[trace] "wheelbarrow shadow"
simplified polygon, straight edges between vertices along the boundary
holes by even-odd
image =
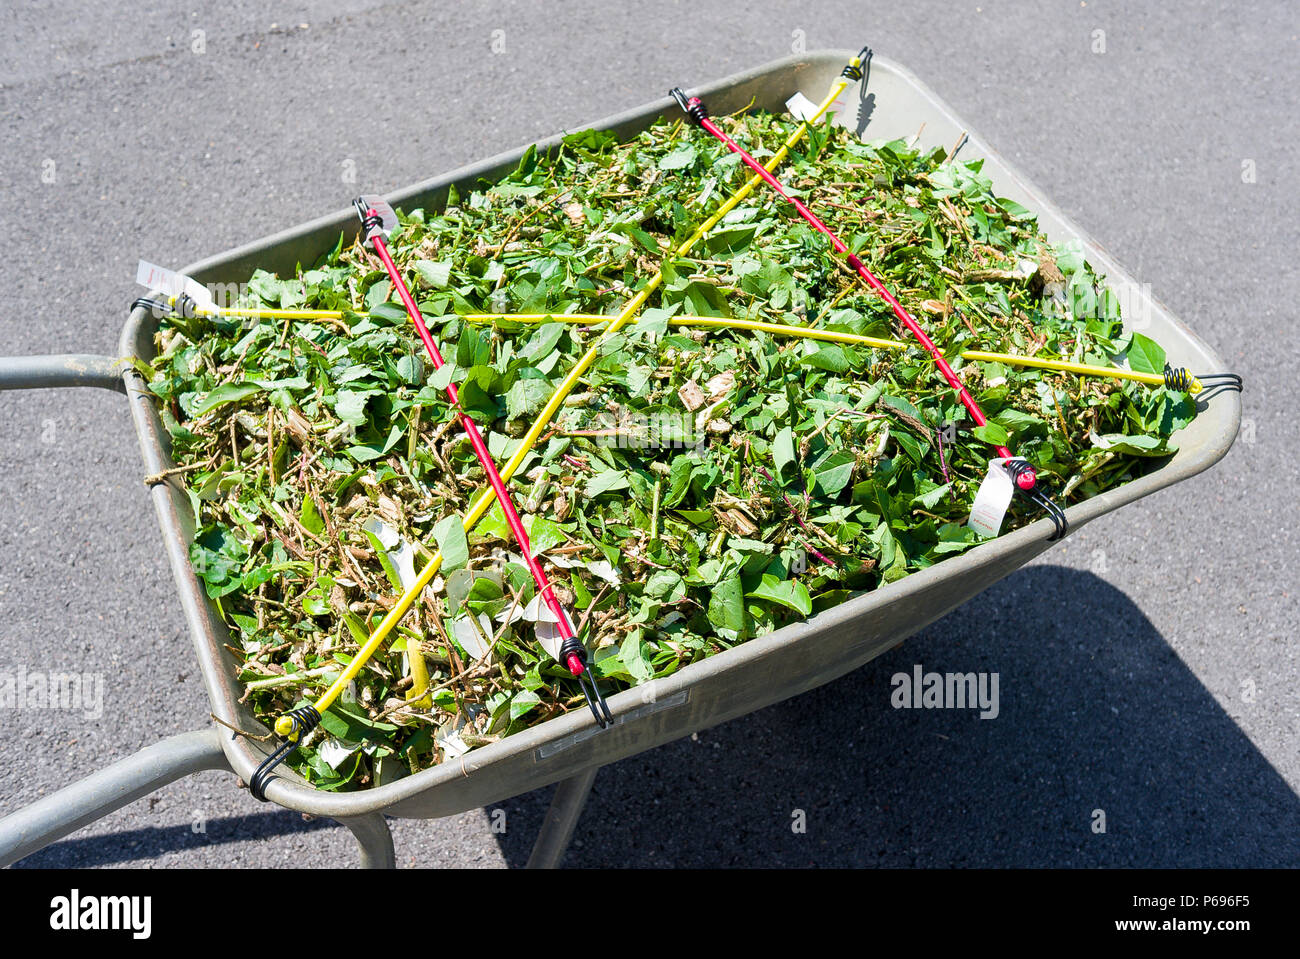
[[[1294,866],[1300,859],[1300,800],[1127,596],[1091,573],[1042,564],[1020,571],[891,652],[830,685],[601,770],[566,857],[565,866],[1220,867]],[[998,673],[1000,712],[982,721],[976,709],[892,707],[891,676],[923,671]],[[508,863],[523,866],[551,795],[548,788],[503,803],[510,829],[495,836]]]
[[[329,818],[305,820],[300,814],[285,810],[217,818],[205,821],[200,833],[190,824],[129,830],[103,835],[65,839],[28,856],[13,865],[13,869],[84,868],[155,858],[169,852],[221,843],[256,841],[273,837],[344,828]]]

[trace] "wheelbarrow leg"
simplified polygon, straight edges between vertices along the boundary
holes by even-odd
[[[600,766],[594,766],[558,784],[551,803],[525,868],[532,869],[552,869],[558,867],[570,843],[574,830],[586,804]]]
[[[366,869],[395,869],[395,853],[391,832],[383,814],[377,812],[361,816],[335,819],[341,824],[347,827],[352,833],[360,848],[360,867]]]
[[[165,785],[199,771],[213,769],[230,769],[221,746],[217,729],[205,729],[170,737],[33,803],[0,820],[0,867],[5,867]]]

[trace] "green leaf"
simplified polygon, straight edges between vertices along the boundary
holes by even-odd
[[[934,552],[939,553],[960,552],[979,541],[979,535],[975,530],[964,524],[944,524],[939,531],[939,542],[934,548]]]
[[[309,494],[304,496],[300,514],[300,524],[313,534],[321,534],[325,529],[325,523],[317,508],[314,497]]]
[[[540,411],[553,392],[552,384],[548,380],[532,378],[520,378],[507,393],[507,415],[512,418],[520,417]]]
[[[641,638],[639,631],[634,631],[625,638],[620,647],[619,658],[628,672],[638,684],[649,681],[654,675],[653,667],[646,654],[645,644]]]
[[[933,510],[947,497],[952,488],[952,483],[946,483],[925,493],[912,498],[911,503],[914,507],[918,505],[927,510]]]
[[[369,462],[379,458],[384,455],[382,449],[374,445],[363,445],[348,446],[345,452],[359,462]]]
[[[304,595],[301,601],[304,612],[309,616],[321,616],[330,613],[330,607],[323,593],[319,588]]]
[[[684,597],[686,588],[684,580],[676,571],[669,569],[655,570],[648,579],[646,585],[646,594],[663,600],[667,602],[676,602]]]
[[[1141,333],[1134,332],[1126,355],[1131,369],[1138,372],[1149,373],[1162,373],[1166,362],[1166,354],[1162,347]]]
[[[618,470],[607,470],[594,476],[587,482],[587,495],[594,497],[608,491],[628,488],[628,480],[625,472]]]
[[[743,632],[745,627],[744,593],[740,575],[736,573],[721,581],[714,589],[709,602],[707,614],[709,620],[718,628],[732,634],[733,638]]]
[[[445,573],[465,566],[469,558],[469,548],[463,524],[459,516],[452,515],[446,517],[434,526],[433,532],[443,558],[443,569]]]
[[[496,419],[499,414],[496,396],[486,391],[475,379],[469,378],[462,383],[458,393],[458,397],[462,409],[473,418],[480,422],[488,422]]]
[[[476,542],[486,539],[509,539],[511,534],[502,509],[499,502],[494,502],[492,506],[487,513],[472,530]]]
[[[400,592],[404,589],[399,573],[387,555],[387,551],[379,537],[369,529],[362,529],[363,533],[367,538],[391,586]]]
[[[511,697],[509,709],[510,718],[512,722],[521,718],[540,704],[542,699],[535,692],[527,689],[517,692]]]
[[[825,496],[832,497],[838,494],[848,483],[852,475],[856,461],[855,455],[847,451],[836,451],[815,465],[813,469],[818,490]]]
[[[192,414],[193,418],[198,418],[224,404],[239,401],[263,390],[257,383],[245,382],[238,384],[226,384],[213,389],[206,394],[203,402],[193,409]]]
[[[395,368],[405,384],[413,386],[420,386],[424,379],[424,361],[418,354],[410,353],[397,359]]]
[[[458,372],[458,368],[454,362],[446,362],[443,366],[439,368],[429,377],[428,386],[434,389],[440,390],[444,390],[452,383]]]
[[[797,581],[783,580],[772,574],[764,573],[758,587],[746,594],[748,597],[763,599],[778,603],[807,616],[811,614],[812,604],[810,595],[803,583]]]
[[[337,701],[332,707],[322,713],[320,725],[333,736],[351,742],[360,742],[375,738],[386,738],[385,734],[395,732],[398,727],[392,724],[371,719]]]
[[[358,427],[363,426],[368,422],[365,412],[367,400],[378,391],[372,390],[359,391],[341,390],[336,394],[335,409],[336,415],[344,422]]]
[[[1010,438],[1005,428],[995,422],[989,421],[983,426],[975,427],[971,432],[977,438],[993,446],[1005,446],[1009,443]]]
[[[371,302],[372,296],[366,295],[367,305],[370,317],[384,320],[392,324],[403,324],[408,321],[408,316],[403,306],[394,303],[382,302]],[[383,281],[381,291],[385,298],[387,295],[387,281]],[[377,288],[371,287],[372,292]]]
[[[417,260],[414,265],[423,286],[439,289],[445,289],[449,284],[451,268],[453,264],[451,260],[437,261]]]
[[[390,281],[386,279],[381,279],[372,285],[367,291],[365,297],[365,302],[368,309],[373,312],[382,305],[387,303],[392,289]],[[405,312],[399,307],[395,310],[400,312],[401,317],[405,319]]]
[[[850,363],[847,355],[842,347],[836,344],[830,344],[822,346],[814,352],[801,358],[799,363],[809,366],[837,373],[844,372],[849,369]]]
[[[1045,433],[1049,425],[1042,419],[1014,408],[1003,409],[991,419],[1008,430],[1016,439],[1024,435],[1039,435]]]
[[[1178,450],[1166,437],[1141,435],[1106,434],[1097,437],[1093,444],[1098,448],[1124,454],[1146,457],[1166,456]]]
[[[795,448],[792,430],[788,427],[783,427],[777,434],[772,446],[773,460],[778,474],[782,472],[785,466],[795,461]]]
[[[455,360],[456,365],[463,368],[489,365],[491,356],[491,342],[483,337],[479,330],[472,325],[466,324],[463,328],[457,344]]]
[[[684,169],[693,163],[697,155],[695,147],[689,144],[683,144],[659,160],[657,164],[658,169],[668,171]]]
[[[565,322],[549,322],[540,326],[530,338],[520,354],[526,360],[535,361],[548,356],[554,351],[565,332]]]
[[[673,508],[680,504],[688,489],[694,465],[692,458],[684,454],[675,457],[670,467],[669,482],[669,488],[664,498],[663,504],[664,508]]]
[[[559,524],[546,518],[529,514],[525,516],[523,520],[534,554],[539,554],[554,547],[567,542],[568,538]]]

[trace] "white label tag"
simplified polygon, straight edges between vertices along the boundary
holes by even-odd
[[[1014,486],[1011,476],[1002,466],[1007,460],[1003,458],[998,458],[989,461],[988,471],[978,490],[967,525],[983,536],[994,537],[998,536],[1007,509],[1014,494]]]
[[[786,102],[786,107],[795,118],[804,121],[811,121],[816,114],[817,106],[801,93],[799,91]]]
[[[140,260],[137,267],[136,283],[152,290],[159,290],[173,295],[183,289],[183,281],[177,273],[162,267]]]
[[[211,310],[215,305],[209,290],[190,277],[140,259],[137,266],[136,282],[152,291],[160,291],[171,297],[178,297],[183,293],[189,295],[199,307]]]
[[[386,238],[398,227],[398,218],[392,207],[378,195],[363,195],[359,198],[366,206],[380,216],[381,222],[380,230]]]

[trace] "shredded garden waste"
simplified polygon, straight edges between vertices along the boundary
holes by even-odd
[[[889,309],[780,198],[759,190],[737,207],[685,258],[669,252],[749,177],[737,156],[670,119],[625,142],[597,130],[572,134],[549,156],[530,149],[509,175],[448,196],[444,209],[405,210],[388,242],[448,363],[435,373],[374,254],[344,236],[328,257],[290,277],[254,272],[240,307],[343,309],[343,319],[314,321],[172,315],[160,320],[157,357],[146,371],[197,519],[190,559],[228,626],[246,700],[267,723],[328,687],[437,548],[445,564],[398,629],[288,760],[319,789],[356,789],[392,781],[586,704],[571,673],[554,660],[554,628],[497,505],[466,536],[459,519],[487,482],[443,390],[452,381],[498,463],[506,461],[572,364],[602,333],[598,322],[549,319],[569,313],[613,315],[662,266],[666,281],[634,323],[613,334],[511,482],[535,552],[588,641],[593,673],[609,692],[647,682],[970,549],[983,540],[966,522],[995,445],[1008,445],[1028,462],[1062,506],[1130,481],[1175,451],[1173,436],[1196,415],[1191,397],[1162,387],[960,359],[963,349],[1043,356],[1160,374],[1166,359],[1157,342],[1123,327],[1119,302],[1073,244],[1049,246],[1029,209],[993,195],[980,163],[898,141],[866,143],[826,122],[814,126],[783,168],[783,182],[825,218],[928,330],[990,419],[976,428],[924,349],[875,349],[744,329],[691,325],[690,317],[732,318],[904,340]],[[795,128],[791,118],[759,111],[718,121],[761,161]],[[1040,518],[1032,503],[1015,501],[1005,529]],[[529,315],[519,320],[470,318],[477,314]]]

